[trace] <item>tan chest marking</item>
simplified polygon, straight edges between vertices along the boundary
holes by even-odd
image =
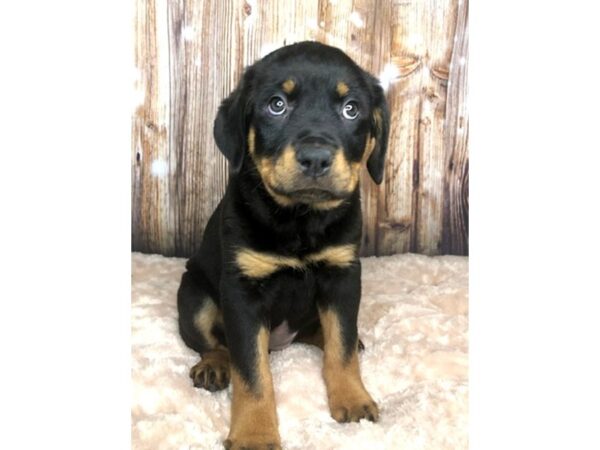
[[[327,247],[320,251],[306,256],[302,258],[280,256],[275,254],[260,252],[247,248],[239,249],[236,255],[236,263],[243,274],[249,278],[265,278],[280,270],[287,268],[291,268],[297,270],[305,270],[308,265],[319,263],[324,263],[330,266],[341,267],[348,267],[357,259],[356,252],[356,245],[352,244]]]
[[[356,259],[356,246],[353,244],[346,244],[348,245],[330,246],[316,253],[307,255],[304,259],[309,263],[317,263],[322,262],[332,266],[343,267],[349,267]]]
[[[301,270],[305,267],[298,258],[290,257],[285,257],[273,254],[255,251],[247,248],[244,248],[239,250],[236,256],[236,262],[243,274],[250,278],[264,278],[281,269],[286,268],[292,268]]]

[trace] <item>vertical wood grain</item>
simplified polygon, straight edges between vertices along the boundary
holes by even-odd
[[[385,194],[385,214],[380,220],[377,254],[390,254],[410,251],[418,253],[440,254],[443,232],[443,222],[445,149],[443,142],[448,70],[452,53],[452,44],[456,23],[456,1],[431,0],[427,1],[399,1],[393,3],[391,28],[393,32],[391,66],[397,74],[397,80],[391,84],[388,97],[391,106],[393,126],[391,132],[390,143],[393,150],[388,158]]]
[[[389,27],[391,31],[391,47],[386,66],[391,78],[387,95],[391,116],[391,124],[385,181],[382,194],[383,198],[381,212],[377,230],[378,238],[377,254],[403,253],[412,250],[411,245],[415,236],[416,210],[417,200],[415,196],[418,191],[418,153],[419,119],[421,103],[420,84],[420,71],[422,67],[422,41],[414,36],[419,37],[420,11],[412,2],[393,2],[389,17]]]
[[[318,0],[290,0],[284,2],[277,0],[246,1],[246,16],[244,21],[243,58],[244,67],[250,65],[272,51],[285,45],[306,40],[316,40],[319,31],[318,18]]]
[[[139,104],[134,113],[132,123],[132,244],[133,248],[140,251],[169,254],[173,252],[172,228],[172,215],[169,209],[168,180],[158,174],[165,172],[169,151],[169,58],[166,9],[167,0],[138,0],[136,5],[135,42],[135,64],[138,76],[135,82],[135,93]]]
[[[468,171],[469,167],[468,146],[468,116],[467,109],[468,75],[468,5],[467,1],[461,1],[458,7],[456,33],[453,39],[454,44],[449,76],[449,84],[447,98],[447,109],[444,133],[444,146],[446,155],[444,185],[444,232],[441,252],[445,254],[455,254],[459,255],[468,254]]]
[[[245,67],[276,48],[303,40],[315,40],[339,47],[346,52],[365,69],[382,78],[391,110],[391,133],[385,180],[381,186],[375,186],[364,169],[361,179],[361,195],[363,207],[363,255],[414,252],[430,254],[447,253],[464,254],[468,253],[468,175],[466,89],[467,49],[466,0],[238,0],[223,2],[216,0],[137,0],[136,61],[140,74],[136,87],[141,97],[132,125],[132,229],[134,250],[184,256],[190,255],[200,242],[202,231],[223,193],[227,182],[227,166],[212,137],[212,124],[219,104],[235,87]]]
[[[169,2],[169,29],[171,81],[171,131],[169,143],[171,160],[169,168],[170,192],[175,221],[173,231],[175,243],[174,254],[188,255],[194,252],[200,244],[203,229],[223,194],[227,180],[227,167],[225,159],[216,148],[212,131],[214,118],[221,100],[233,89],[242,71],[240,52],[240,23],[242,11],[240,2],[174,0]]]

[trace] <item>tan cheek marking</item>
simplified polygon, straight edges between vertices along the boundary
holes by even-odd
[[[295,83],[293,80],[289,79],[282,84],[282,88],[285,93],[289,95],[290,94],[292,93],[295,87]]]
[[[278,159],[274,167],[274,178],[275,184],[284,188],[290,188],[298,174],[298,166],[294,147],[288,144],[284,149],[281,155]]]
[[[217,348],[218,342],[212,333],[212,328],[217,321],[222,321],[221,315],[212,299],[206,298],[203,303],[203,305],[200,310],[195,313],[193,320],[194,325],[197,330],[205,339],[211,348]]]
[[[365,412],[371,415],[375,421],[378,417],[378,408],[364,387],[360,374],[357,347],[348,358],[344,357],[341,328],[337,314],[330,310],[319,310],[319,316],[323,331],[324,345],[324,354],[323,375],[327,389],[328,401],[332,417],[338,421],[357,421],[365,416]]]
[[[352,163],[351,166],[351,174],[350,179],[348,185],[348,191],[354,191],[354,190],[358,184],[360,177],[360,171],[362,166],[361,163]]]
[[[360,179],[360,176],[362,165],[366,164],[366,163],[374,149],[376,144],[376,139],[367,134],[365,148],[363,152],[363,156],[360,162],[354,162],[350,163],[350,175],[347,186],[346,185],[346,190],[350,192],[354,190],[357,186]]]
[[[265,185],[265,188],[269,194],[275,201],[277,203],[282,206],[291,206],[295,204],[294,200],[284,195],[278,194],[271,189],[268,185]]]
[[[306,260],[313,263],[322,262],[332,266],[343,267],[349,267],[352,263],[356,261],[356,245],[352,244],[345,244],[347,245],[332,246],[324,249],[317,253],[306,256]]]
[[[254,160],[260,175],[263,181],[269,181],[271,177],[274,168],[272,162],[267,158],[255,158]]]
[[[256,135],[255,132],[255,128],[252,126],[249,128],[247,141],[248,143],[248,148],[250,155],[254,156],[255,152],[255,139]]]
[[[283,206],[290,206],[294,204],[293,200],[286,196],[275,193],[271,186],[279,186],[285,188],[289,186],[293,183],[295,175],[290,168],[295,166],[295,153],[293,148],[290,146],[284,150],[282,155],[274,165],[270,158],[253,158],[258,171],[263,181],[263,185],[271,197],[279,204]]]
[[[349,88],[345,82],[340,81],[337,83],[336,90],[337,92],[340,97],[346,96],[349,91]]]
[[[299,259],[291,257],[285,257],[256,251],[246,248],[239,250],[236,256],[236,262],[242,273],[249,278],[264,278],[283,268],[303,269],[305,266]]]
[[[272,377],[269,365],[268,348],[269,332],[262,326],[257,337],[256,367],[257,373],[257,382],[253,389],[248,386],[233,365],[231,369],[231,378],[233,393],[231,416],[231,425],[227,445],[235,445],[235,448],[253,448],[257,447],[266,448],[270,445],[280,445],[280,443]]]
[[[341,191],[352,192],[356,187],[358,180],[358,175],[354,173],[350,165],[344,156],[342,148],[339,148],[334,157],[331,169],[331,173],[333,177],[333,182],[337,190]]]

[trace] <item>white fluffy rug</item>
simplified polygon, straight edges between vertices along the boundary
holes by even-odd
[[[431,257],[407,254],[387,257],[363,259],[363,293],[359,322],[359,334],[366,347],[360,358],[364,384],[380,408],[380,421],[375,424],[364,420],[359,423],[339,424],[330,417],[321,372],[321,350],[298,343],[270,355],[283,449],[466,449],[468,445],[468,259],[464,257]],[[132,257],[132,449],[220,449],[228,431],[231,389],[214,394],[193,387],[188,375],[189,368],[198,361],[198,356],[184,345],[177,332],[176,291],[186,260],[134,253]]]

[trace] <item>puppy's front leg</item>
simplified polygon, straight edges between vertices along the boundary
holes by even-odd
[[[259,305],[244,298],[241,290],[237,289],[229,294],[235,296],[227,298],[223,303],[223,309],[226,335],[231,361],[231,378],[233,393],[230,432],[224,444],[226,449],[237,450],[241,449],[274,450],[281,449],[273,386],[268,353],[269,331],[260,314]]]
[[[359,370],[358,351],[357,319],[359,306],[361,288],[360,283],[360,265],[358,261],[353,267],[346,269],[334,269],[324,278],[321,288],[321,297],[319,303],[319,316],[323,331],[324,345],[324,355],[323,374],[327,390],[328,401],[332,417],[339,422],[347,422],[358,421],[363,418],[373,421],[377,421],[379,416],[378,407],[364,387]]]

